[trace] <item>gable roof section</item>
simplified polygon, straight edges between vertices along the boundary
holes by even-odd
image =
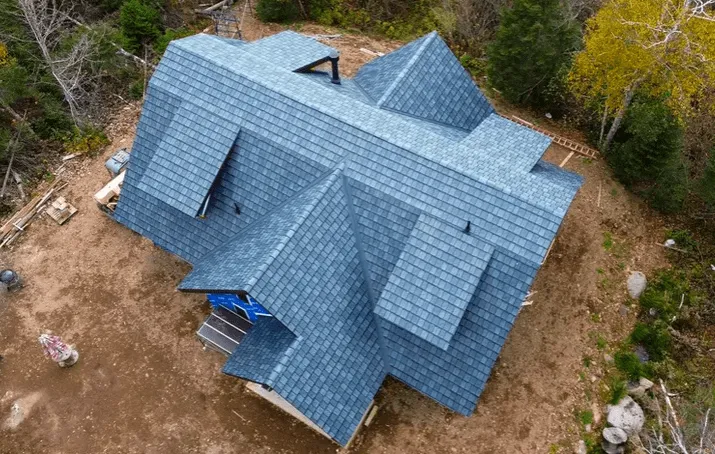
[[[355,79],[374,100],[379,107],[399,112],[411,116],[471,131],[487,116],[493,112],[493,108],[473,82],[470,76],[436,32],[433,32],[393,52],[364,65],[358,72]]]
[[[139,183],[138,188],[154,196],[185,214],[191,216],[197,215],[210,190],[238,135],[239,127],[238,122],[227,119],[208,110],[203,110],[188,102],[184,102],[177,109]]]
[[[330,55],[337,55],[337,50],[321,43],[314,39],[292,31],[285,31],[250,43],[242,47],[245,51],[270,62],[270,64],[282,67],[291,71],[298,71],[308,69],[325,61]]]
[[[331,175],[304,191],[242,231],[194,264],[194,268],[179,285],[179,290],[199,291],[209,293],[234,292],[240,290],[244,290],[250,293],[254,284],[273,263],[296,231],[331,185],[337,180],[340,171],[334,171]]]
[[[389,95],[400,78],[402,73],[406,71],[412,63],[414,58],[422,51],[424,43],[428,40],[430,35],[425,35],[393,51],[375,59],[363,65],[358,71],[353,80],[358,83],[361,87],[373,100],[378,106]]]
[[[390,374],[407,384],[451,409],[465,415],[472,413],[489,377],[492,368],[520,309],[522,301],[537,271],[537,265],[526,263],[497,248],[482,276],[476,291],[467,308],[448,349],[444,350],[383,319],[379,319],[387,350],[389,356]]]
[[[298,342],[297,337],[289,330],[275,317],[260,317],[244,337],[224,365],[222,372],[258,383],[273,387],[277,378],[295,349]]]
[[[455,230],[423,214],[416,223],[398,261],[393,270],[376,306],[375,314],[446,351],[450,342],[459,325],[465,310],[474,293],[495,248],[475,237]]]
[[[483,160],[498,161],[524,172],[530,172],[543,155],[551,143],[551,139],[544,135],[519,125],[494,113],[486,118],[467,136],[460,141],[458,146],[446,150],[444,159],[456,167],[462,168],[469,173],[479,172],[479,167],[484,165]]]

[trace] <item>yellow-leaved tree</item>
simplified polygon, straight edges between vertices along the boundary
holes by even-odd
[[[569,77],[570,88],[586,102],[601,101],[605,103],[599,147],[604,150],[608,148],[636,91],[640,91],[655,97],[663,97],[676,115],[681,118],[687,115],[695,100],[699,98],[705,88],[715,83],[715,0],[609,0],[596,15],[587,22],[584,49],[576,55]],[[613,118],[608,134],[603,138],[608,118]]]

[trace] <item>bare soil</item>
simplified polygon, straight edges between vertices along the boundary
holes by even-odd
[[[190,266],[110,219],[97,208],[91,196],[110,179],[102,163],[117,148],[131,145],[140,107],[132,104],[120,112],[108,133],[113,142],[102,157],[72,163],[67,175],[72,178],[63,195],[80,210],[68,223],[60,227],[45,216],[34,223],[10,251],[0,251],[0,264],[14,267],[25,279],[26,287],[0,304],[0,430],[0,453],[321,453],[336,452],[337,446],[244,389],[242,381],[220,373],[225,357],[202,348],[194,333],[211,309],[201,296],[176,292],[175,288]],[[533,286],[533,304],[522,309],[473,416],[460,416],[390,378],[376,398],[380,409],[371,426],[363,429],[349,453],[527,453],[572,452],[582,430],[574,413],[597,405],[603,389],[603,352],[595,347],[598,336],[611,343],[623,337],[633,323],[634,311],[628,312],[625,280],[630,270],[648,272],[667,264],[659,246],[665,226],[640,202],[612,180],[603,162],[593,162],[574,156],[565,167],[584,176],[586,180],[566,218],[560,233]],[[48,329],[75,344],[82,355],[78,364],[65,371],[43,357],[36,336]],[[361,37],[346,37],[330,42],[342,51],[344,69],[371,57],[359,51],[360,46],[385,52],[392,45]],[[15,428],[5,423],[18,399],[25,411]],[[563,148],[551,146],[546,157],[557,164],[568,154]],[[614,245],[603,247],[606,232]],[[589,367],[584,366],[584,356],[594,359]],[[314,33],[327,32],[317,26]]]

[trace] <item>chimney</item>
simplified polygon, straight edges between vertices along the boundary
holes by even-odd
[[[328,57],[331,63],[332,71],[331,82],[335,84],[340,84],[339,69],[338,70],[339,53],[333,49]]]

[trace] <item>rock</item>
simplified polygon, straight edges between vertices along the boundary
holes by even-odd
[[[645,363],[650,360],[649,359],[649,355],[646,349],[641,345],[636,345],[634,349],[634,352],[639,359],[641,363]]]
[[[629,395],[639,398],[644,396],[647,391],[651,389],[654,384],[649,380],[643,377],[641,377],[638,382],[630,382],[628,385],[627,391]]]
[[[610,407],[608,412],[607,421],[611,426],[621,428],[630,436],[639,433],[643,426],[645,418],[642,408],[629,396],[625,396],[617,405]]]
[[[625,443],[628,439],[628,435],[623,429],[616,427],[610,427],[603,429],[603,438],[610,443],[617,445]]]
[[[593,425],[595,426],[599,426],[601,419],[602,415],[601,414],[601,410],[598,404],[594,402],[591,406],[591,410],[593,415]]]
[[[627,286],[628,292],[631,298],[637,299],[642,293],[646,289],[647,281],[645,276],[642,272],[636,271],[631,273],[627,281]]]
[[[574,452],[577,454],[588,454],[588,452],[586,444],[584,440],[579,440],[576,451]]]
[[[622,304],[621,304],[619,308],[619,313],[622,317],[626,317],[629,314],[630,310],[628,307]]]
[[[601,444],[601,446],[603,450],[606,454],[623,454],[625,451],[625,446],[623,445],[619,445],[613,444],[605,440],[603,440]]]
[[[614,358],[609,354],[608,353],[604,353],[603,357],[605,362],[610,364],[614,362]]]
[[[584,431],[587,433],[591,433],[592,429],[592,425],[590,424],[586,424],[584,427]]]
[[[663,246],[668,247],[673,247],[677,244],[676,243],[674,239],[668,239],[664,242]]]

